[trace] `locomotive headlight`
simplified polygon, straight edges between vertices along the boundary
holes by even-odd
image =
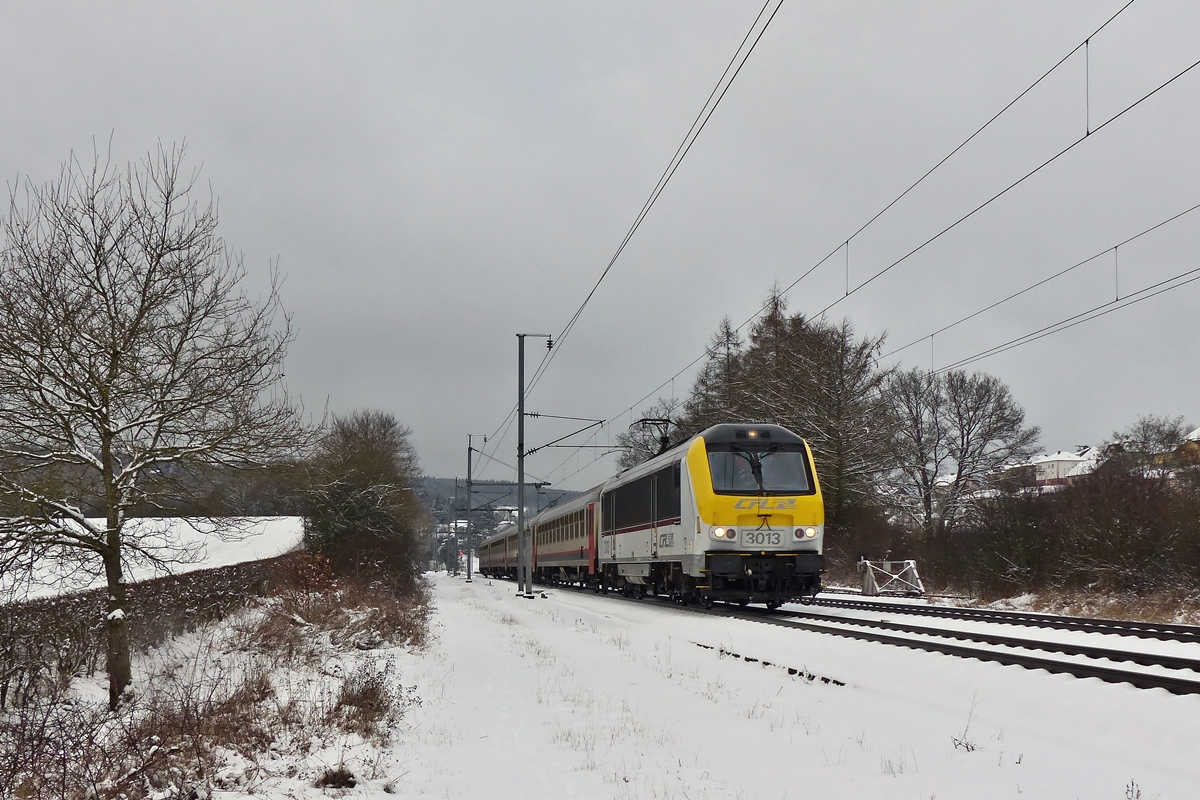
[[[812,526],[805,527],[796,527],[794,530],[794,538],[798,540],[809,539],[815,538],[820,532],[819,528]]]
[[[818,532],[816,528],[811,526],[804,529],[804,534],[806,538],[814,538]]]
[[[715,526],[709,530],[713,539],[734,539],[736,534],[735,530],[719,526]]]

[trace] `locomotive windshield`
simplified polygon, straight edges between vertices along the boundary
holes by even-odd
[[[810,494],[814,492],[810,469],[805,451],[800,447],[773,445],[763,448],[744,448],[735,444],[723,445],[709,445],[708,458],[714,491],[720,494],[756,494],[785,495]]]

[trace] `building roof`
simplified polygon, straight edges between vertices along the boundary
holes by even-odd
[[[1092,447],[1082,453],[1079,463],[1074,466],[1067,474],[1068,478],[1081,476],[1089,474],[1095,471],[1105,457],[1101,448],[1096,447]]]
[[[1077,463],[1084,460],[1084,456],[1075,453],[1071,453],[1060,451],[1050,454],[1044,454],[1033,459],[1027,464],[1034,465],[1042,463],[1067,461]]]

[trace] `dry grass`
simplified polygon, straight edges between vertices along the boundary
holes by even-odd
[[[425,647],[429,611],[428,598],[423,586],[400,587],[383,582],[336,578],[325,569],[307,573],[297,587],[264,602],[262,615],[242,630],[245,649],[272,654],[284,663],[311,663],[318,658],[326,642],[334,647],[367,651],[384,646],[407,646],[416,650]]]
[[[416,697],[414,688],[401,686],[393,658],[380,663],[369,657],[360,662],[357,670],[342,680],[335,705],[327,719],[346,732],[358,734],[364,740],[386,741],[391,730],[411,706],[420,704],[420,699]]]
[[[293,686],[276,686],[275,670],[282,663],[309,668],[308,675],[318,675],[315,665],[337,653],[357,653],[385,644],[424,645],[429,601],[423,589],[334,577],[321,559],[298,555],[272,567],[273,587],[269,597],[240,596],[238,604],[251,606],[232,629],[210,626],[196,651],[182,661],[170,659],[145,682],[144,688],[117,712],[75,698],[69,690],[72,674],[49,663],[41,669],[37,691],[10,696],[10,709],[0,713],[0,796],[36,800],[55,798],[92,798],[99,800],[197,796],[194,791],[253,789],[222,776],[218,767],[231,752],[253,762],[282,740],[307,743],[314,736],[356,734],[381,746],[409,707],[419,702],[412,688],[402,686],[394,661],[365,653],[357,656],[357,667],[341,678],[326,678],[315,698],[288,692]],[[212,619],[229,613],[228,598],[219,598],[220,611],[192,605],[198,617]],[[45,638],[53,642],[64,632],[51,628]]]
[[[235,747],[246,752],[262,751],[273,740],[269,718],[262,714],[263,674],[251,671],[240,681],[227,674],[199,674],[188,671],[177,676],[161,676],[154,690],[134,699],[118,714],[77,700],[65,693],[44,696],[6,716],[0,724],[0,786],[8,787],[12,797],[40,800],[87,797],[102,800],[159,796],[187,796],[182,787],[209,782],[215,747]]]
[[[343,765],[327,768],[314,782],[314,788],[353,788],[358,784],[352,772]]]
[[[1028,604],[1023,603],[1021,607],[1041,612],[1076,616],[1163,623],[1200,625],[1200,593],[1179,591],[1116,595],[1100,594],[1081,591],[1047,591],[1036,593]],[[998,605],[1006,605],[1002,600]]]
[[[73,677],[92,677],[103,668],[107,636],[104,628],[105,590],[99,589],[89,592],[3,605],[0,615],[0,711],[12,704],[19,706]],[[267,594],[290,591],[298,577],[317,568],[312,557],[302,552],[270,559],[199,571],[131,584],[128,589],[131,647],[143,652],[171,638],[233,614]]]

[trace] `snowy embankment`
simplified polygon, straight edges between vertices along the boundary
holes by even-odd
[[[1117,685],[706,616],[648,601],[640,604],[570,591],[551,591],[546,598],[517,599],[512,583],[482,579],[471,584],[440,574],[434,577],[434,642],[425,656],[405,658],[405,683],[415,682],[424,705],[410,712],[393,745],[388,771],[399,794],[462,797],[576,797],[659,798],[940,797],[1192,797],[1200,775],[1192,749],[1200,737],[1200,699]],[[383,784],[367,781],[351,792],[372,795]],[[303,794],[303,783],[285,787]]]
[[[138,518],[127,521],[127,541],[146,540],[158,548],[170,543],[169,551],[187,555],[166,565],[167,569],[144,563],[133,563],[126,568],[126,581],[133,582],[161,576],[168,573],[175,574],[271,558],[296,549],[302,544],[303,518],[294,516],[281,517],[215,518]],[[72,568],[69,574],[49,562],[28,582],[20,583],[18,598],[30,599],[49,596],[66,591],[80,591],[105,585],[101,566],[96,560],[86,575],[81,575],[79,568]],[[15,587],[0,585],[6,591]]]

